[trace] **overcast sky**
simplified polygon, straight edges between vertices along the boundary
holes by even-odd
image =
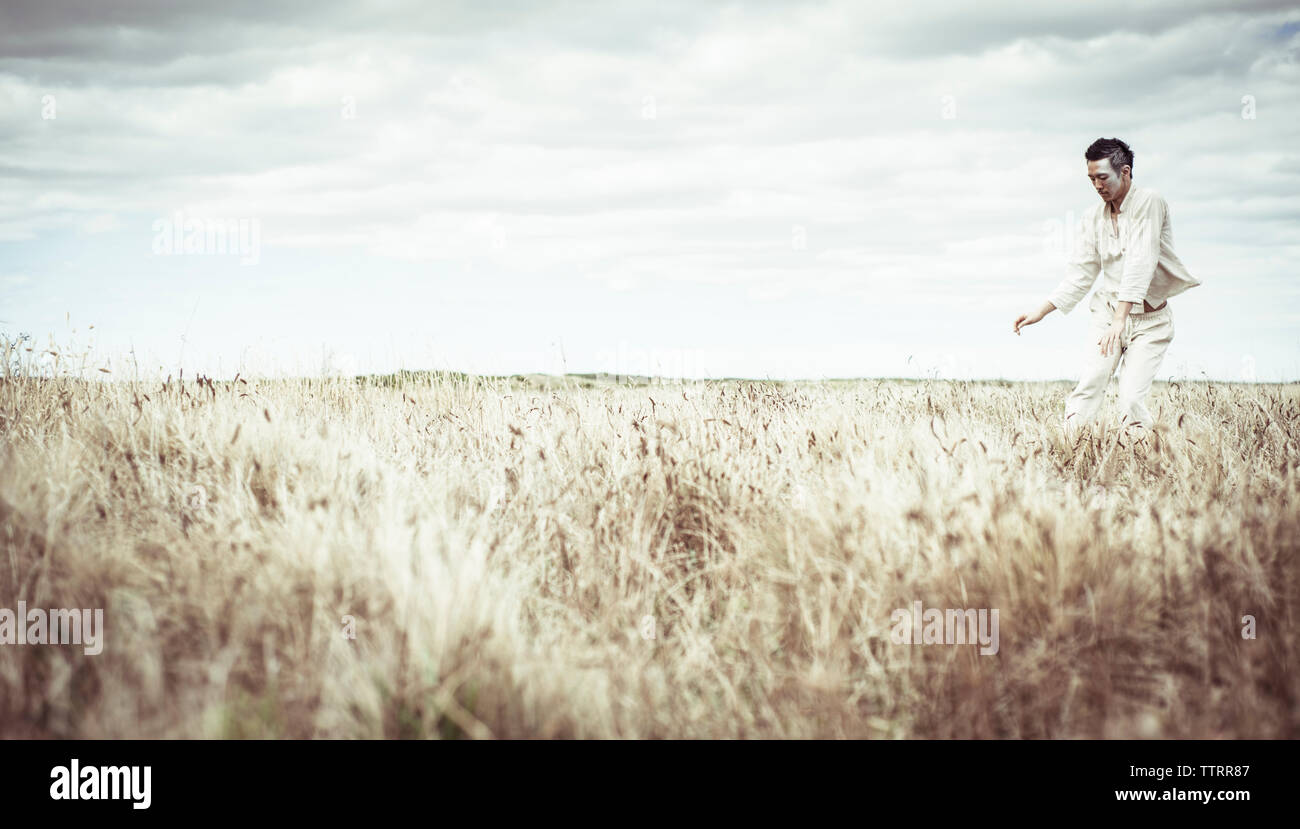
[[[1135,149],[1134,180],[1168,199],[1178,255],[1203,284],[1171,300],[1177,333],[1158,378],[1300,379],[1300,12],[1292,2],[1205,2],[1056,4],[893,2],[348,2],[6,1],[0,8],[0,331],[84,348],[120,376],[132,348],[141,370],[260,374],[447,368],[479,372],[582,371],[752,377],[895,376],[1076,378],[1087,331],[1087,305],[1012,335],[1013,317],[1042,303],[1061,278],[1073,225],[1095,201],[1082,152],[1097,137],[1121,137]],[[235,244],[214,251],[229,224]]]

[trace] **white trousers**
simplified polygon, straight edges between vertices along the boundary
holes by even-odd
[[[1128,316],[1120,340],[1120,347],[1107,356],[1101,356],[1098,341],[1113,322],[1113,310],[1103,302],[1091,311],[1090,335],[1080,381],[1066,399],[1064,424],[1066,433],[1071,434],[1081,426],[1093,420],[1104,398],[1110,378],[1120,363],[1118,396],[1120,425],[1138,424],[1149,429],[1154,421],[1144,402],[1156,373],[1174,336],[1174,327],[1169,304],[1158,310]]]

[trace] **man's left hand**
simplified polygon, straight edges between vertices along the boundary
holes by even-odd
[[[1101,355],[1106,356],[1114,352],[1121,350],[1121,338],[1125,328],[1124,322],[1113,322],[1098,341]]]

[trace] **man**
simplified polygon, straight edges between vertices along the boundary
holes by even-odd
[[[1070,271],[1040,309],[1018,316],[1013,325],[1016,334],[1057,308],[1067,315],[1090,290],[1100,273],[1104,279],[1091,300],[1092,330],[1081,380],[1066,399],[1064,427],[1068,436],[1096,416],[1110,378],[1123,355],[1119,381],[1120,423],[1150,427],[1154,421],[1144,402],[1155,374],[1175,333],[1168,298],[1200,284],[1181,263],[1174,251],[1168,204],[1156,191],[1132,184],[1133,153],[1126,143],[1114,138],[1096,140],[1085,152],[1088,176],[1102,203],[1085,212],[1076,250],[1070,260]]]

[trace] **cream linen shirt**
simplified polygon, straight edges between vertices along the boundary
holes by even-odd
[[[1159,193],[1149,188],[1131,185],[1117,216],[1118,232],[1112,223],[1109,204],[1104,201],[1088,210],[1082,219],[1075,249],[1069,260],[1069,272],[1048,299],[1053,305],[1067,315],[1093,287],[1099,273],[1105,276],[1092,301],[1093,311],[1121,301],[1132,302],[1131,314],[1144,313],[1144,300],[1155,308],[1168,298],[1202,283],[1190,274],[1174,252],[1172,231],[1167,202]]]

